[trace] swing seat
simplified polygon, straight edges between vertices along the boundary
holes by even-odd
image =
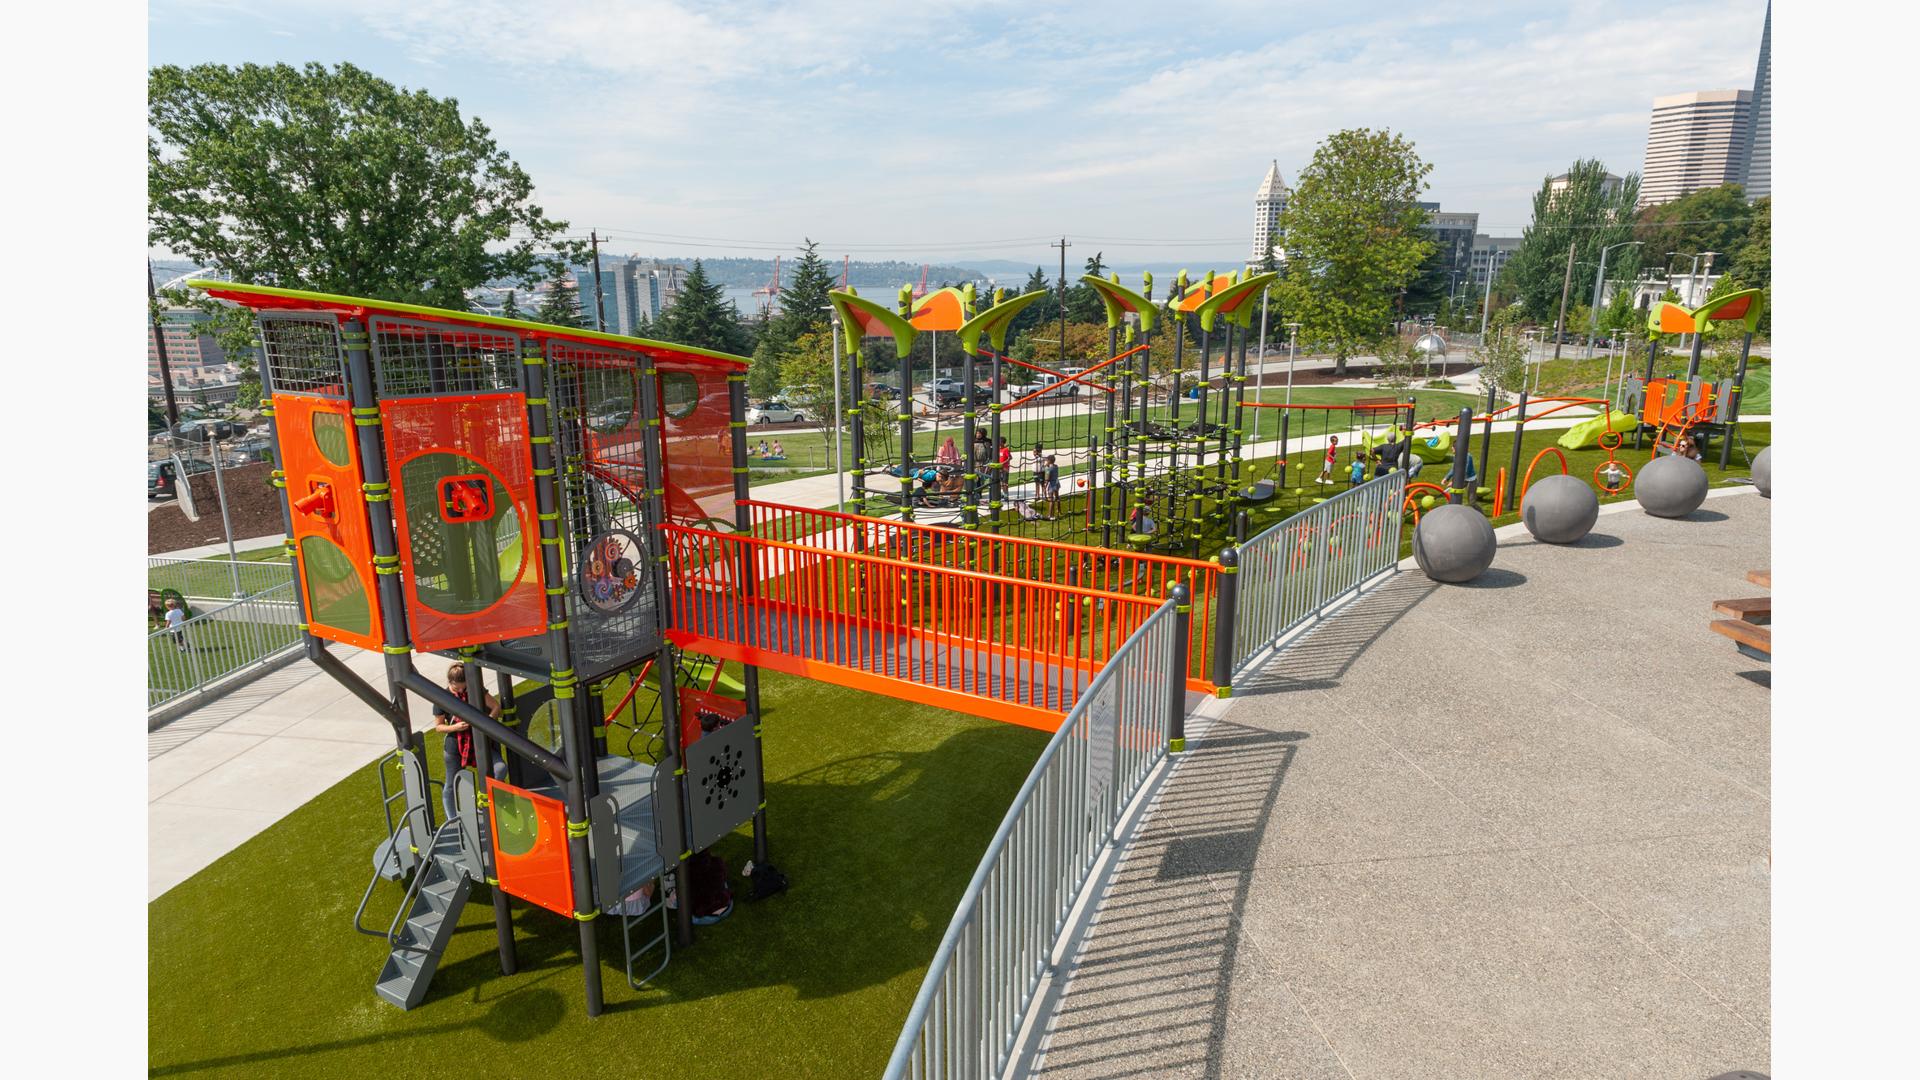
[[[1273,498],[1276,492],[1276,486],[1272,480],[1262,480],[1241,489],[1238,496],[1243,500],[1250,502],[1264,502]]]

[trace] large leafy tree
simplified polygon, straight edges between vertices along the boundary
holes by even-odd
[[[1580,287],[1584,276],[1589,284],[1603,249],[1634,238],[1634,211],[1640,180],[1638,174],[1629,174],[1616,189],[1608,191],[1606,169],[1599,160],[1576,160],[1568,169],[1565,187],[1554,191],[1551,178],[1544,179],[1534,197],[1532,222],[1523,232],[1523,239],[1501,275],[1500,290],[1512,289],[1530,317],[1542,323],[1556,321],[1566,280],[1569,245],[1574,248],[1574,271],[1568,302],[1591,294]],[[1607,273],[1611,278],[1632,280],[1639,264],[1639,249],[1629,246],[1609,253]]]
[[[1728,184],[1691,193],[1670,202],[1649,207],[1641,211],[1634,238],[1642,240],[1647,261],[1657,267],[1669,265],[1668,252],[1675,252],[1670,265],[1675,271],[1684,273],[1693,270],[1693,259],[1681,257],[1710,251],[1716,253],[1712,266],[1725,268],[1748,238],[1756,210],[1747,203],[1740,185]],[[1699,260],[1704,273],[1706,259]]]
[[[1098,294],[1092,287],[1082,282],[1070,285],[1067,295],[1067,311],[1069,321],[1075,323],[1105,323],[1105,307]],[[1102,277],[1105,272],[1104,253],[1100,252],[1085,260],[1084,273]]]
[[[1335,354],[1336,371],[1344,374],[1348,359],[1386,333],[1400,291],[1412,280],[1434,246],[1428,234],[1426,213],[1416,205],[1431,167],[1420,160],[1411,142],[1393,133],[1362,128],[1336,132],[1317,147],[1311,164],[1302,172],[1282,217],[1281,228],[1287,238],[1288,273],[1276,292],[1291,319],[1300,323],[1303,340],[1325,342]]]
[[[653,325],[653,336],[664,341],[738,354],[751,348],[748,331],[741,323],[737,309],[733,303],[725,299],[723,287],[706,274],[702,261],[697,259],[684,281],[678,297]]]
[[[495,142],[483,122],[462,117],[457,101],[402,89],[348,64],[155,67],[149,75],[149,242],[242,279],[465,310],[467,290],[490,281],[512,278],[528,285],[564,266],[564,254],[552,254],[566,223],[552,220],[532,201],[533,181]]]
[[[780,314],[773,322],[772,332],[786,342],[795,342],[805,334],[825,330],[829,324],[829,293],[834,285],[834,276],[830,267],[817,253],[818,243],[806,238],[801,249],[801,255],[779,293]]]

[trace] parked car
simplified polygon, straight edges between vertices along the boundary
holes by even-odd
[[[943,409],[961,406],[966,402],[965,384],[955,381],[950,388],[937,388],[931,392],[935,407]],[[995,399],[992,391],[983,386],[973,386],[972,403],[977,406],[989,404]]]
[[[1068,380],[1073,376],[1081,374],[1085,369],[1077,367],[1062,368],[1061,376],[1057,377],[1050,373],[1043,373],[1037,376],[1034,384],[1036,388],[1044,387],[1048,388],[1042,396],[1049,397],[1063,397],[1079,395],[1083,383]]]
[[[874,398],[896,400],[901,396],[898,387],[882,383],[869,386],[869,395]]]
[[[177,495],[178,478],[172,460],[149,461],[147,488],[148,499],[169,498]],[[210,472],[213,467],[207,462],[189,458],[182,461],[187,474]]]
[[[234,423],[228,420],[205,419],[185,421],[174,427],[173,434],[179,438],[199,442],[209,439],[222,440],[233,438],[239,430]]]
[[[754,407],[748,411],[747,420],[748,424],[768,424],[805,422],[807,418],[803,412],[778,401],[770,401]]]

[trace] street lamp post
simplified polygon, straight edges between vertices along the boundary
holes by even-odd
[[[1294,367],[1297,348],[1297,332],[1301,325],[1298,321],[1284,324],[1290,331],[1285,404],[1291,407]],[[1281,429],[1279,457],[1284,469],[1289,449],[1288,436],[1291,408],[1284,408],[1281,415]],[[1286,479],[1283,471],[1281,478],[1283,486]]]
[[[1640,245],[1643,241],[1626,241],[1603,248],[1596,274],[1592,303],[1590,309],[1590,331],[1586,354],[1589,359],[1592,355],[1592,342],[1597,333],[1597,326],[1605,269],[1609,253],[1616,248]]]
[[[1485,294],[1483,298],[1483,311],[1481,333],[1481,345],[1485,347],[1490,305],[1491,287],[1495,276],[1494,271],[1495,255],[1498,249],[1490,249],[1486,277]]]
[[[1256,401],[1263,401],[1265,358],[1268,328],[1268,314],[1269,292],[1263,289],[1261,310],[1260,341],[1258,352],[1258,369],[1256,375]],[[1253,417],[1252,434],[1250,445],[1257,448],[1261,409],[1256,409]]]
[[[837,502],[836,509],[844,512],[846,508],[844,458],[844,434],[842,426],[841,361],[841,345],[840,326],[837,312],[831,304],[822,309],[829,312],[829,330],[832,341],[832,354],[834,397],[834,447]]]

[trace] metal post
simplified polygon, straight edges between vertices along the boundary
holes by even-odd
[[[898,416],[901,444],[901,517],[903,521],[913,521],[914,486],[915,480],[913,462],[912,440],[913,434],[912,359],[910,349],[908,355],[899,357],[900,373],[900,412]],[[911,285],[903,285],[897,306],[902,317],[911,320]]]
[[[863,364],[864,345],[851,349],[847,358],[854,402],[850,425],[856,467],[852,479],[854,512],[863,514],[867,512],[865,480],[869,462],[866,456],[864,420],[865,405],[867,405],[865,376]],[[840,339],[836,330],[836,348]]]
[[[595,292],[595,314],[596,330],[604,333],[606,329],[604,307],[604,293],[602,285],[602,271],[598,248],[599,240],[596,229],[590,233],[590,242],[592,250],[592,267]]]
[[[1185,749],[1185,700],[1191,615],[1190,590],[1185,583],[1177,583],[1170,591],[1170,598],[1175,604],[1173,643],[1169,675],[1168,726],[1168,753],[1182,753]]]
[[[1102,547],[1111,547],[1114,516],[1113,500],[1115,491],[1114,482],[1115,455],[1116,415],[1115,392],[1106,393],[1105,458],[1105,478],[1102,484]],[[1119,345],[1119,330],[1117,325],[1109,325],[1108,361],[1118,355]],[[1110,366],[1105,373],[1106,380],[1111,388],[1113,381],[1112,370]],[[1123,379],[1121,386],[1126,386]]]
[[[1456,453],[1448,484],[1448,498],[1450,503],[1461,504],[1466,485],[1466,466],[1471,447],[1471,430],[1472,408],[1463,406],[1460,410],[1457,432],[1455,438]]]
[[[664,645],[654,666],[658,685],[657,690],[661,704],[663,733],[668,755],[660,766],[674,768],[680,795],[681,812],[678,826],[681,851],[666,854],[674,860],[675,889],[680,901],[676,909],[676,938],[681,946],[691,945],[693,938],[691,878],[688,861],[692,853],[689,848],[692,834],[690,816],[689,791],[683,763],[685,751],[682,740],[674,672],[680,662],[672,645]]]
[[[1211,647],[1211,673],[1217,698],[1231,698],[1231,681],[1234,671],[1234,644],[1237,621],[1238,577],[1238,548],[1230,544],[1219,552],[1220,574]]]
[[[834,392],[833,403],[834,462],[836,481],[836,510],[844,512],[846,507],[844,456],[845,431],[842,412],[841,357],[841,332],[837,311],[829,305],[829,331],[832,343],[833,383]]]
[[[1500,516],[1507,512],[1519,483],[1519,464],[1522,452],[1522,441],[1524,434],[1528,396],[1524,389],[1519,393],[1517,412],[1517,425],[1513,435],[1510,457],[1509,480],[1505,490],[1501,494],[1495,516]]]
[[[1255,376],[1256,402],[1263,401],[1265,359],[1268,330],[1268,309],[1270,294],[1270,285],[1268,289],[1263,289],[1260,330],[1260,339],[1257,357],[1258,369]],[[1261,410],[1256,409],[1253,419],[1251,436],[1249,443],[1257,455]],[[1282,455],[1285,449],[1283,444]]]
[[[750,499],[745,415],[746,407],[746,374],[731,373],[727,376],[731,420],[736,532],[744,535],[752,533],[751,512],[746,502]],[[746,709],[753,722],[757,767],[756,784],[763,793],[765,789],[759,675],[758,665],[742,662]],[[737,586],[748,604],[757,593],[757,570],[754,547],[742,544]],[[752,816],[755,863],[765,862],[769,858],[765,798]],[[757,621],[749,619],[747,632],[749,648],[758,647]]]
[[[1490,470],[1490,448],[1496,388],[1489,386],[1487,415],[1482,427],[1482,437],[1480,462],[1482,470]],[[1490,471],[1483,471],[1481,481],[1490,482]],[[1478,482],[1473,486],[1479,487]],[[1477,496],[1476,490],[1472,494]]]
[[[177,404],[172,383],[170,366],[153,279],[152,261],[147,261],[147,281],[149,297],[151,330],[162,384],[164,405],[170,436],[173,428],[179,421]],[[264,355],[258,357],[258,370],[261,374],[264,398],[266,382]]]
[[[1005,470],[998,458],[1002,442],[1001,425],[1002,403],[1000,399],[1002,383],[1001,355],[996,351],[991,354],[991,373],[993,400],[989,407],[989,434],[994,460],[989,466],[988,487],[989,529],[996,534],[1000,531],[1005,483]]]
[[[568,590],[560,520],[560,494],[557,477],[552,404],[548,403],[548,366],[542,336],[528,339],[522,368],[525,385],[543,580],[546,584],[549,664],[555,721],[562,738],[562,754],[570,777],[563,786],[569,825],[568,845],[572,869],[572,891],[585,983],[585,1002],[588,1016],[598,1016],[602,1010],[602,984],[593,919],[598,910],[593,899],[591,852],[585,829],[589,819],[586,771],[598,769],[594,758],[577,738],[575,691],[578,679],[573,668],[568,623]],[[648,425],[658,427],[658,413],[647,407]],[[660,476],[649,461],[648,477]]]
[[[963,390],[962,439],[964,444],[963,501],[960,527],[970,530],[978,529],[978,456],[976,451],[975,372],[975,353],[971,350],[963,349]]]
[[[1723,472],[1729,467],[1731,447],[1735,436],[1738,413],[1753,335],[1750,330],[1743,337],[1740,359],[1729,391],[1724,422],[1719,467]]]
[[[1696,332],[1692,335],[1689,362],[1685,381],[1689,387],[1697,377],[1702,357],[1703,343],[1703,335],[1698,332],[1696,327]]]
[[[1489,254],[1482,315],[1481,346],[1485,348],[1490,312],[1490,305],[1491,289],[1495,275],[1495,264],[1498,248],[1494,247],[1489,249]]]
[[[660,529],[666,522],[663,484],[650,484],[646,499],[646,539],[651,557],[654,592],[663,626],[672,620],[668,565],[669,554]],[[672,670],[677,660],[670,645],[663,645],[653,664],[660,681],[658,692],[661,705],[663,739],[667,755],[660,767],[679,770],[683,759],[676,692]],[[662,477],[663,452],[657,372],[649,370],[641,380],[642,413],[647,419],[648,436],[642,441],[645,476]],[[685,861],[690,854],[682,844],[682,851],[665,853],[674,861],[675,887],[680,897],[691,897],[690,875]],[[682,903],[678,909],[677,941],[684,946],[692,943],[691,903]],[[689,836],[686,782],[683,769],[675,781],[683,810],[677,825],[681,839]]]
[[[475,829],[482,842],[477,856],[484,876],[490,881],[497,881],[497,869],[494,863],[492,843],[488,842],[490,824],[487,810],[490,800],[485,781],[492,775],[493,749],[492,741],[482,729],[475,727],[472,732],[476,762],[475,805]],[[512,925],[510,905],[506,893],[496,884],[489,887],[496,930],[497,946],[502,975],[510,976],[517,972],[517,954]],[[470,684],[479,688],[481,693],[478,705],[485,712],[486,669],[476,662],[477,648],[471,653],[463,652],[463,661]],[[505,719],[504,698],[501,718]],[[503,745],[501,757],[507,756]]]
[[[243,594],[238,579],[237,561],[229,510],[225,493],[218,438],[212,435],[214,428],[210,425],[199,429],[208,436],[203,442],[208,450],[213,470],[217,498],[220,505],[223,530],[229,557],[229,570],[232,580],[232,595],[237,598]],[[180,482],[187,482],[189,478],[181,477]]]
[[[1570,241],[1567,265],[1563,279],[1563,291],[1560,303],[1559,315],[1556,324],[1556,338],[1553,354],[1554,361],[1560,360],[1561,342],[1565,335],[1566,307],[1570,291],[1571,273],[1574,263],[1574,256],[1578,246],[1577,241]]]

